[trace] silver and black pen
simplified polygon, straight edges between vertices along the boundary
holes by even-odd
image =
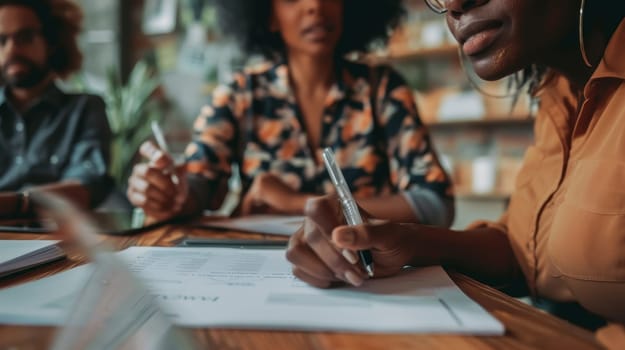
[[[330,148],[325,148],[323,152],[323,159],[331,180],[337,192],[342,207],[343,213],[349,226],[361,225],[363,221],[357,205],[341,171]],[[364,267],[370,277],[374,277],[374,267],[372,255],[369,250],[359,250],[358,253]]]

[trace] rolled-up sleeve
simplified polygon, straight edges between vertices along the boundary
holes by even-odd
[[[380,110],[380,120],[386,134],[387,144],[387,152],[391,181],[398,192],[403,194],[421,224],[449,227],[453,222],[455,211],[452,185],[449,177],[441,167],[426,128],[421,121],[418,114],[412,91],[402,78],[396,73],[389,69],[387,74],[383,75],[380,88],[385,91]]]
[[[110,152],[111,133],[106,114],[105,104],[101,98],[91,95],[85,95],[80,107],[74,112],[80,114],[79,119],[80,121],[76,130],[75,141],[71,148],[71,152],[67,166],[63,169],[62,180],[76,180],[86,187],[90,194],[91,206],[94,207],[101,203],[111,190],[113,182],[108,173],[108,168]]]

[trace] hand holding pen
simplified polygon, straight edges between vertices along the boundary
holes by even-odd
[[[156,121],[151,121],[151,128],[156,141],[161,151],[169,155],[169,150],[162,130],[159,125]],[[171,176],[172,182],[177,185],[180,181],[176,173],[175,164],[173,161],[166,165],[165,169]]]
[[[354,226],[363,224],[363,221],[356,203],[347,184],[340,168],[336,162],[332,149],[326,148],[323,153],[324,162],[329,175],[338,195],[343,213],[349,226]],[[374,267],[371,252],[368,250],[359,250],[358,254],[363,265],[369,277],[374,277]],[[344,255],[347,255],[351,252],[344,252]],[[352,261],[353,258],[346,257]]]
[[[309,199],[306,204],[304,226],[290,238],[286,256],[293,266],[293,274],[301,280],[316,287],[325,288],[333,286],[340,281],[355,286],[361,286],[368,277],[367,265],[376,278],[390,276],[398,273],[406,266],[416,266],[441,264],[441,258],[437,249],[432,246],[430,237],[436,229],[416,224],[408,224],[378,221],[374,223],[367,223],[351,226],[349,223],[357,223],[358,217],[353,213],[361,213],[350,204],[341,204],[339,191],[347,185],[339,185],[336,194]],[[337,177],[339,184],[345,181]],[[345,218],[350,221],[345,225]],[[351,213],[348,217],[344,213]],[[344,203],[353,201],[349,199]]]
[[[373,263],[370,255],[363,248],[360,260],[364,263],[364,269],[359,263],[359,258],[354,252],[362,249],[345,249],[333,239],[333,231],[344,224],[346,217],[353,225],[362,220],[347,187],[336,165],[333,158],[324,157],[330,160],[326,164],[335,181],[335,185],[343,194],[345,208],[341,207],[336,195],[331,195],[309,199],[306,203],[304,226],[290,238],[286,256],[293,265],[293,274],[300,279],[316,287],[325,288],[332,286],[337,282],[345,282],[355,286],[360,286],[373,272]],[[350,215],[345,216],[348,211]]]
[[[167,151],[167,146],[161,131],[157,124],[152,125],[155,138],[159,146],[150,141],[146,141],[140,148],[140,153],[149,163],[140,163],[134,166],[132,174],[128,182],[127,196],[133,205],[144,210],[147,216],[160,220],[168,219],[180,213],[188,197],[188,185],[183,168],[177,169],[173,159]]]
[[[337,282],[345,282],[353,286],[360,286],[369,278],[361,263],[366,259],[351,257],[346,252],[370,251],[375,267],[375,278],[381,278],[397,274],[406,266],[421,266],[440,265],[443,261],[440,256],[440,247],[433,246],[431,236],[439,237],[438,228],[428,227],[416,224],[409,224],[380,221],[353,226],[345,225],[341,206],[336,195],[329,195],[308,200],[305,212],[305,225],[290,238],[286,256],[293,266],[293,274],[302,281],[319,288],[326,288],[335,286]]]

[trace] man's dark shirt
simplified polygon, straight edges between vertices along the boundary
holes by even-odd
[[[0,88],[0,191],[17,191],[33,186],[53,183],[68,180],[77,180],[89,190],[92,204],[96,205],[104,199],[110,189],[112,179],[107,175],[111,134],[106,115],[104,103],[100,97],[84,94],[65,94],[55,84],[51,84],[40,98],[36,101],[23,113],[18,113],[7,97],[7,88]]]

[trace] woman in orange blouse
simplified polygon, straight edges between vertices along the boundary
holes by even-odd
[[[236,36],[248,52],[262,52],[272,62],[236,75],[234,82],[215,91],[211,105],[204,107],[194,126],[196,136],[186,151],[188,176],[181,175],[177,185],[165,171],[170,165],[170,159],[149,142],[141,150],[152,162],[136,166],[129,183],[128,195],[133,204],[141,207],[152,217],[165,218],[221,204],[220,192],[232,171],[231,164],[238,162],[246,194],[242,204],[242,213],[275,212],[289,214],[302,214],[307,199],[333,190],[320,155],[323,148],[332,146],[349,185],[364,207],[379,218],[449,227],[453,217],[453,200],[450,181],[439,164],[426,130],[418,116],[411,90],[397,73],[387,67],[374,68],[348,61],[344,57],[348,52],[365,51],[371,42],[385,39],[402,14],[400,1],[283,0],[243,1],[225,0],[219,3],[220,16],[227,25],[225,31]]]
[[[341,226],[340,216],[327,214],[338,212],[336,200],[326,198],[309,202],[308,221],[304,230],[292,237],[287,257],[294,263],[294,274],[313,285],[324,287],[341,280],[357,285],[364,281],[365,275],[359,264],[351,265],[338,253],[343,249],[372,249],[377,276],[393,275],[406,265],[443,264],[485,281],[498,283],[522,280],[537,301],[548,300],[557,305],[581,306],[577,314],[587,312],[581,322],[597,319],[596,327],[607,321],[625,322],[625,23],[625,2],[608,0],[441,0],[427,2],[434,11],[446,14],[447,23],[478,75],[490,81],[520,71],[540,103],[540,110],[535,123],[535,144],[528,149],[507,213],[497,223],[479,222],[465,231],[458,232],[412,224],[403,225],[390,223],[360,226],[355,228]],[[616,327],[602,334],[606,337],[620,328]]]

